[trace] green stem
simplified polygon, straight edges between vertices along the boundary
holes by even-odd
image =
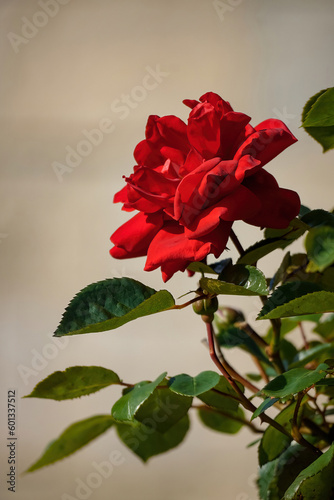
[[[272,363],[277,371],[277,372],[281,374],[285,372],[285,369],[280,356],[280,340],[281,320],[277,319],[272,319],[274,320],[270,320],[272,325],[273,333],[271,341],[266,351],[269,359]]]
[[[202,294],[200,295],[199,295],[187,302],[183,304],[179,305],[174,305],[167,309],[167,310],[178,309],[182,309],[198,301],[203,299],[208,298],[208,295]]]
[[[322,454],[321,450],[315,447],[304,438],[300,432],[298,424],[298,414],[302,400],[305,394],[305,391],[301,391],[303,392],[298,393],[296,406],[294,411],[294,415],[292,421],[292,425],[291,434],[294,440],[298,442],[301,445],[307,448],[314,454],[318,457]]]
[[[268,357],[271,362],[278,373],[281,374],[285,372],[285,369],[280,356],[280,343],[281,323],[281,319],[272,319],[270,320],[273,332],[271,341],[269,345],[265,350]],[[265,305],[267,299],[263,296],[260,296],[260,299],[263,305]]]

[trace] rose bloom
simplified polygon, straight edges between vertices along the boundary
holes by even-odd
[[[121,259],[147,255],[145,270],[150,271],[161,267],[163,280],[167,281],[177,271],[184,271],[191,262],[203,260],[209,253],[218,258],[225,249],[234,221],[239,220],[263,228],[286,228],[294,217],[299,213],[300,201],[296,192],[279,187],[274,177],[262,167],[297,140],[281,120],[273,119],[265,120],[254,128],[249,124],[251,117],[233,110],[229,103],[216,94],[209,91],[198,100],[183,101],[191,110],[187,124],[173,115],[161,117],[153,115],[148,118],[146,129],[146,138],[137,145],[134,152],[136,164],[131,175],[125,178],[126,186],[114,196],[114,202],[121,202],[125,211],[138,211],[133,217],[113,233],[111,240],[114,245],[110,252],[113,257]]]

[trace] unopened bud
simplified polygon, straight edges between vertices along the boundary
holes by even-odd
[[[241,311],[228,307],[220,307],[215,316],[215,324],[219,330],[225,329],[233,325],[238,322],[245,321],[244,315]]]
[[[213,316],[213,314],[217,311],[218,307],[218,301],[217,297],[212,297],[210,298],[203,299],[196,301],[193,305],[193,309],[195,313],[201,315],[201,316],[205,315]]]

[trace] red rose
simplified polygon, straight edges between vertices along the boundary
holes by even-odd
[[[114,196],[114,202],[123,202],[123,210],[129,211],[138,210],[137,214],[115,231],[111,238],[114,247],[110,251],[112,256],[120,259],[147,255],[145,270],[150,271],[160,267],[165,282],[177,271],[184,271],[191,262],[203,260],[211,252],[217,259],[225,249],[233,222],[238,219],[259,227],[285,228],[299,212],[301,202],[296,192],[279,187],[274,177],[263,169],[264,165],[297,140],[281,120],[269,119],[253,128],[249,123],[250,117],[242,113],[234,112],[230,105],[216,94],[209,92],[201,97],[199,102],[185,99],[184,103],[192,109],[188,119],[188,125],[173,115],[164,117],[150,116],[146,128],[146,138],[135,147],[134,156],[137,163],[132,174],[126,178],[126,186]]]

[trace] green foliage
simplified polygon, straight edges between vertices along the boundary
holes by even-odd
[[[167,373],[168,372],[163,372],[154,382],[141,382],[137,384],[131,388],[115,403],[112,408],[112,415],[116,421],[132,421],[135,415],[139,408],[149,397],[153,392],[156,387],[163,381]]]
[[[269,426],[264,433],[260,443],[258,452],[259,456],[259,465],[262,466],[278,457],[287,449],[293,438],[282,433],[272,426]],[[294,414],[296,403],[294,402],[284,409],[276,416],[275,421],[281,425],[286,431],[291,432],[291,422]]]
[[[193,398],[175,393],[168,388],[167,381],[162,381],[159,386],[155,388],[152,394],[144,402],[135,413],[135,419],[145,424],[154,421],[155,430],[160,433],[164,433],[167,431],[186,415],[192,404]]]
[[[110,385],[117,384],[121,382],[117,374],[111,370],[96,366],[77,366],[68,368],[64,371],[59,371],[55,372],[42,381],[38,383],[30,395],[24,397],[31,397],[53,399],[58,401],[76,398],[96,392]]]
[[[248,295],[252,296],[257,295],[267,295],[268,291],[265,277],[260,270],[252,266],[238,264],[227,269],[220,274],[219,279],[203,278],[200,281],[201,288],[206,292],[213,294],[242,295]]]
[[[154,420],[149,426],[136,421],[122,424],[118,423],[116,424],[117,432],[122,442],[134,453],[145,462],[151,457],[165,452],[179,445],[185,437],[189,429],[189,416],[185,416],[164,433],[160,433],[155,429]]]
[[[328,341],[330,341],[334,340],[334,313],[326,318],[321,322],[319,322],[313,331]]]
[[[273,398],[269,397],[265,399],[261,404],[255,411],[252,416],[251,419],[252,420],[259,416],[269,408],[274,405],[278,400],[279,402],[279,398]]]
[[[243,255],[239,258],[238,263],[241,264],[248,264],[253,265],[259,260],[277,249],[284,249],[305,233],[308,227],[301,219],[294,219],[286,229],[280,230],[265,230],[265,239],[260,241],[246,249]]]
[[[113,370],[95,366],[77,366],[53,373],[39,383],[27,397],[45,398],[59,401],[82,397],[114,384],[125,387],[118,401],[106,402],[111,415],[97,415],[72,424],[55,441],[51,442],[43,454],[27,471],[30,472],[62,459],[78,450],[111,427],[115,429],[121,441],[143,461],[172,449],[182,443],[190,427],[189,410],[195,408],[200,421],[205,427],[220,433],[235,434],[244,426],[256,433],[263,432],[258,451],[260,468],[258,483],[261,500],[329,500],[334,497],[334,422],[334,313],[334,292],[334,213],[320,209],[312,210],[302,205],[298,218],[293,219],[286,229],[265,228],[262,240],[250,246],[244,251],[237,245],[242,255],[235,265],[230,258],[209,264],[205,260],[190,263],[187,270],[202,274],[197,290],[195,298],[177,306],[168,290],[157,291],[131,278],[112,278],[89,285],[77,294],[66,309],[54,336],[73,335],[112,330],[138,318],[159,312],[191,306],[206,322],[210,352],[218,371],[202,371],[195,377],[182,373],[166,379],[166,371],[153,381],[145,380],[135,384],[124,384]],[[303,127],[327,150],[334,147],[334,88],[319,92],[308,101],[303,112]],[[262,302],[263,306],[257,319],[270,320],[271,324],[264,336],[254,330],[252,320],[239,311],[228,306],[220,295],[244,296],[254,304]],[[285,253],[277,270],[267,277],[256,266],[258,261],[278,249],[283,250],[303,236],[306,253]],[[231,368],[228,358],[232,347],[241,349],[252,358],[254,365],[252,373],[242,374],[243,362],[233,360]],[[253,397],[264,399],[257,409],[253,402]],[[245,415],[242,406],[248,410]]]
[[[190,264],[189,265],[187,269],[189,270],[189,271],[202,273],[203,275],[204,273],[211,274],[220,274],[211,267],[201,262],[194,262]]]
[[[224,377],[220,376],[218,384],[211,389],[196,396],[203,402],[209,406],[223,411],[230,411],[235,412],[237,409],[240,401],[236,394],[234,390],[228,382]],[[238,384],[239,388],[244,391],[243,387],[239,382]]]
[[[317,209],[309,212],[302,217],[302,221],[310,227],[312,228],[322,226],[327,226],[334,227],[334,214],[325,210],[321,209]]]
[[[192,377],[186,374],[181,374],[174,377],[170,379],[169,386],[172,391],[182,395],[189,396],[197,396],[207,391],[216,386],[220,379],[220,377],[218,373],[211,371],[206,371],[201,373],[194,377]]]
[[[295,368],[290,370],[285,373],[280,375],[269,382],[261,391],[268,397],[283,398],[287,398],[310,387],[320,380],[326,377],[329,366],[324,363],[318,366],[315,370],[308,370],[304,368]]]
[[[220,412],[210,408],[199,408],[198,413],[199,417],[202,423],[207,427],[218,432],[230,434],[237,434],[244,424],[244,412],[239,408],[234,412]]]
[[[301,471],[312,463],[316,457],[306,448],[294,443],[289,446],[278,458],[267,463],[260,468],[258,481],[259,493],[261,500],[281,500],[285,492]]]
[[[334,292],[330,292],[321,290],[320,286],[314,283],[296,281],[291,283],[287,283],[277,288],[269,298],[260,312],[257,319],[274,319],[299,315],[317,313],[324,313],[334,310]]]
[[[334,476],[333,472],[334,468],[334,444],[326,451],[326,452],[310,465],[300,472],[300,473],[285,493],[283,500],[297,500],[301,499],[308,500],[329,500],[334,498]]]
[[[318,271],[322,272],[329,266],[334,263],[334,227],[326,226],[319,226],[321,227],[312,228],[307,235],[305,242],[306,251],[310,261],[309,267],[307,268],[313,272]]]
[[[323,146],[323,153],[334,148],[334,88],[328,88],[318,93],[307,102],[304,108],[302,116],[302,125],[309,134],[318,142]]]
[[[140,317],[166,310],[174,305],[174,299],[168,291],[164,290],[158,292],[151,288],[146,286],[135,280],[128,278],[112,278],[89,285],[79,292],[70,303],[65,312],[59,326],[55,332],[54,336],[72,335],[112,330]]]
[[[329,355],[333,350],[333,345],[329,344],[319,344],[306,350],[303,350],[297,353],[297,354],[289,366],[290,369],[295,368],[302,367],[311,361],[316,361],[323,357],[323,355]]]
[[[247,335],[243,330],[234,326],[231,326],[223,330],[220,330],[217,336],[217,340],[220,346],[224,348],[230,349],[236,347],[241,348],[256,357],[260,361],[266,364],[270,364],[270,363],[254,340]]]
[[[55,440],[50,443],[43,454],[26,472],[31,472],[62,459],[73,453],[109,429],[114,423],[113,418],[109,415],[97,415],[75,423],[70,426]]]

